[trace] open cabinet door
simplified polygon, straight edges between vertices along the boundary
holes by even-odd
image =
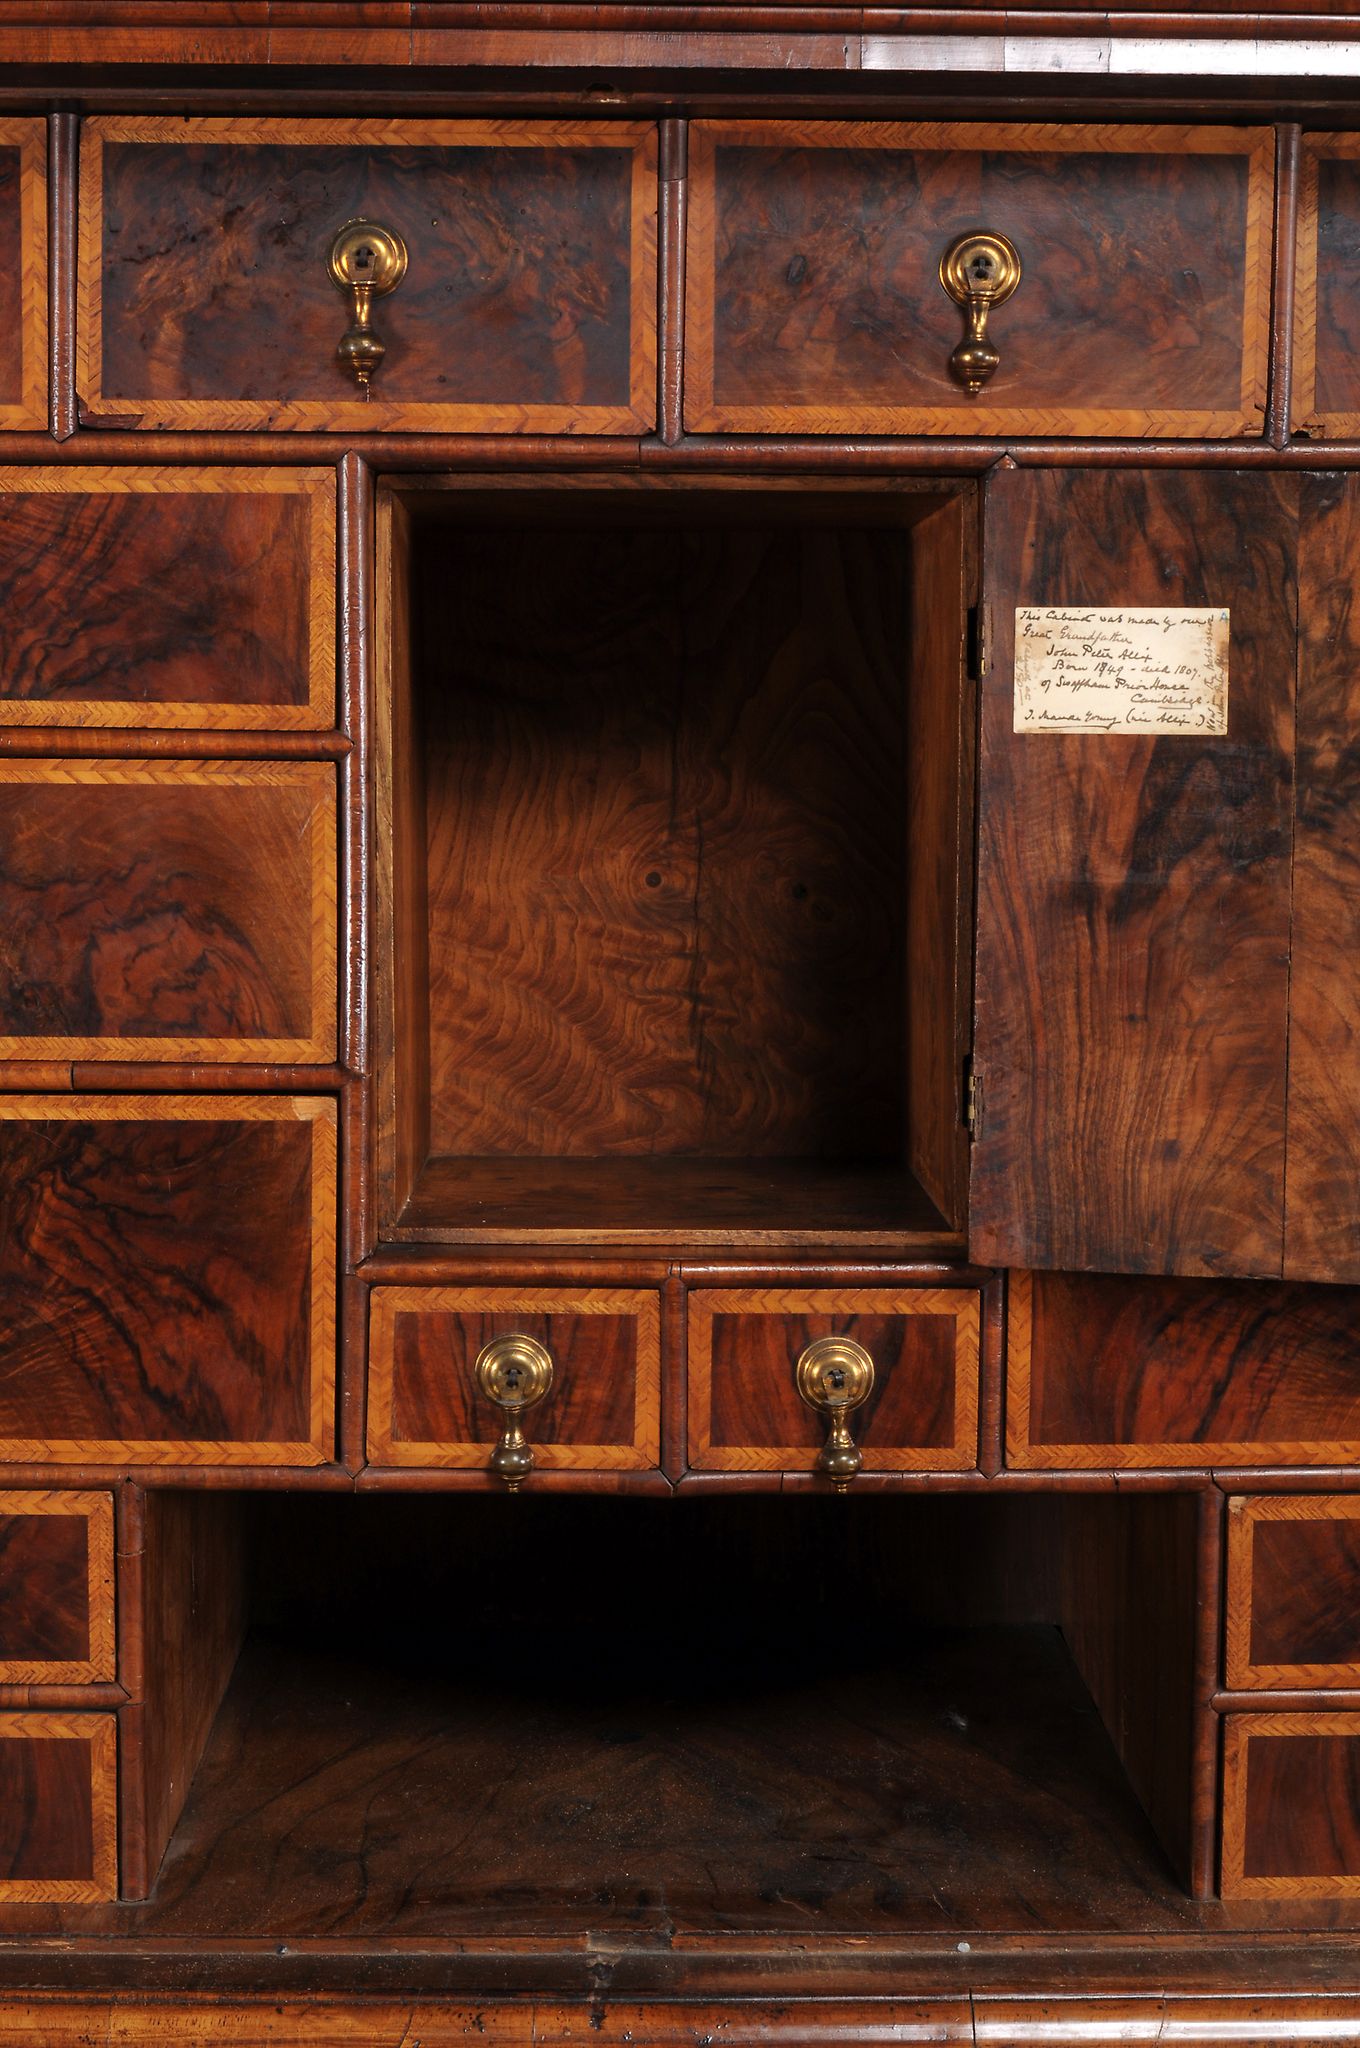
[[[989,648],[982,690],[974,1066],[978,1102],[971,1170],[970,1242],[976,1260],[1010,1266],[1159,1274],[1280,1276],[1284,1257],[1298,548],[1301,479],[1253,472],[1004,468],[988,480],[984,516],[984,590]],[[1016,608],[1228,608],[1227,731],[1015,730]]]

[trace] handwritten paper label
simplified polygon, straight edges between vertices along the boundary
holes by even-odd
[[[1069,732],[1223,734],[1227,732],[1229,620],[1228,608],[1168,608],[1085,609],[1068,607],[1028,607],[1015,610],[1014,730]]]

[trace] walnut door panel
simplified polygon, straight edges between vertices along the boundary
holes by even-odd
[[[692,430],[799,433],[1229,437],[1262,432],[1268,357],[1273,139],[1267,129],[698,121],[691,128],[686,314],[686,425]],[[939,261],[956,237],[980,228],[1008,236],[1022,260],[1020,285],[991,315],[989,334],[1001,364],[973,399],[949,374],[949,356],[964,335],[963,312],[940,284]]]
[[[1233,1500],[1229,1503],[1225,1651],[1225,1682],[1230,1689],[1360,1688],[1360,1495],[1317,1496],[1292,1494]]]
[[[46,122],[36,118],[0,118],[0,231],[7,254],[7,342],[0,360],[0,430],[46,430],[48,423],[48,230],[46,173]]]
[[[992,632],[982,693],[974,1065],[981,1106],[971,1158],[970,1253],[977,1263],[1007,1267],[1279,1277],[1284,1263],[1299,486],[1294,479],[1250,473],[1010,470],[988,480],[985,589]],[[1018,607],[1228,607],[1230,628],[1227,734],[1014,730],[1014,618]]]
[[[549,1393],[524,1416],[537,1470],[650,1470],[660,1455],[660,1313],[658,1296],[640,1290],[587,1289],[376,1287],[370,1296],[368,1453],[373,1463],[389,1466],[483,1469],[502,1431],[504,1413],[478,1390],[475,1373],[476,1358],[494,1336],[527,1335],[546,1347],[555,1367]]]
[[[866,1472],[970,1470],[977,1463],[980,1295],[961,1288],[780,1288],[695,1291],[688,1300],[688,1461],[700,1471],[812,1471],[827,1434],[826,1422],[801,1399],[794,1379],[798,1360],[806,1347],[821,1336],[847,1336],[867,1350],[876,1370],[871,1393],[851,1417],[851,1430]]]
[[[336,796],[334,767],[322,762],[83,761],[0,762],[0,1058],[13,1059],[325,1062],[334,1057],[336,1038]]]
[[[1221,1889],[1225,1898],[1350,1897],[1360,1895],[1360,1713],[1255,1713],[1228,1715],[1224,1723],[1223,1818]]]
[[[112,1681],[116,1676],[113,1501],[109,1493],[0,1492],[0,1684],[76,1684]]]
[[[1301,158],[1296,258],[1293,351],[1292,424],[1296,432],[1328,439],[1354,439],[1360,428],[1360,136],[1340,133],[1305,136]]]
[[[1226,1282],[1040,1272],[1010,1275],[1007,1350],[1007,1459],[1012,1466],[1030,1469],[1194,1468],[1348,1464],[1360,1460],[1360,1289],[1288,1283]]]
[[[0,612],[6,624],[0,651],[0,725],[301,729],[331,727],[335,708],[335,477],[326,470],[146,468],[0,468],[5,545],[0,561]]]
[[[79,312],[83,416],[113,423],[208,429],[275,427],[637,433],[655,421],[656,130],[646,125],[591,122],[177,119],[94,117],[82,132]],[[387,352],[365,392],[335,352],[352,319],[351,300],[331,282],[327,259],[336,230],[361,215],[399,233],[409,248],[408,270],[395,291],[374,301],[373,326]]]
[[[7,1224],[0,1240],[0,1460],[6,1462],[177,1466],[316,1466],[330,1458],[333,1441],[337,1112],[326,1098],[267,1096],[0,1096],[0,1201]]]
[[[116,1725],[111,1713],[0,1713],[0,1903],[87,1904],[111,1900],[116,1895]]]

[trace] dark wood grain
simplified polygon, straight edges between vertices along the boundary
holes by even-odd
[[[87,124],[83,141],[85,394],[87,413],[179,425],[352,424],[625,431],[651,426],[655,413],[655,129],[599,123],[201,122],[100,119]],[[325,267],[333,233],[357,215],[396,228],[411,251],[406,279],[374,312],[388,352],[367,395],[335,356],[349,314]]]
[[[494,1286],[464,1289],[377,1289],[372,1298],[370,1333],[369,1456],[377,1463],[484,1466],[505,1424],[504,1414],[476,1387],[475,1363],[483,1347],[498,1335],[528,1335],[547,1347],[555,1367],[550,1392],[524,1419],[538,1461],[545,1469],[644,1468],[659,1459],[660,1359],[660,1306],[657,1294],[597,1288],[528,1290]]]
[[[0,1195],[5,1223],[0,1259],[0,1434],[7,1460],[182,1463],[323,1462],[331,1440],[334,1111],[329,1104],[277,1098],[10,1098],[0,1103]]]
[[[1305,138],[1295,338],[1295,426],[1331,437],[1353,434],[1360,415],[1360,377],[1357,372],[1360,332],[1355,286],[1360,260],[1360,159],[1349,136],[1330,135]]]
[[[982,1088],[982,1125],[972,1156],[970,1250],[982,1262],[1137,1272],[1279,1276],[1283,1251],[1297,487],[1290,479],[1188,473],[1010,472],[989,479],[987,585],[994,644],[983,690],[975,1062]],[[1014,609],[1019,605],[1230,607],[1229,730],[1225,738],[1013,731]]]
[[[686,425],[702,431],[1181,434],[1202,436],[1260,433],[1264,417],[1273,141],[1265,130],[933,126],[697,122],[692,132]],[[1022,283],[990,323],[1002,364],[980,397],[970,400],[948,374],[949,355],[963,336],[962,313],[939,284],[939,260],[958,234],[983,227],[1008,236],[1022,255]]]
[[[6,1512],[0,1516],[0,1667],[16,1664],[86,1664],[91,1651],[88,1521],[80,1514]]]
[[[907,865],[903,709],[908,550],[899,534],[702,529],[440,532],[427,537],[417,583],[428,841],[431,1149],[435,1154],[732,1155],[893,1158],[902,1146],[903,937],[900,898]]]
[[[1360,944],[1360,572],[1360,486],[1346,477],[1305,478],[1301,490],[1298,675],[1285,1216],[1285,1272],[1292,1277],[1333,1281],[1360,1281],[1360,989],[1341,965]]]
[[[1008,1458],[1019,1466],[1346,1464],[1360,1456],[1360,1362],[1354,1342],[1360,1294],[1351,1288],[1037,1273],[1024,1282],[1012,1281],[1008,1357]]]
[[[123,1897],[143,1897],[154,1882],[240,1649],[245,1623],[245,1560],[240,1499],[233,1496],[155,1490],[146,1496],[140,1559],[138,1666],[142,1675],[136,1698],[120,1717],[123,1765],[122,1805],[124,1841],[137,1840],[137,1860],[124,1852],[121,1890]]]
[[[1360,1683],[1360,1497],[1289,1495],[1233,1500],[1230,1511],[1225,1676],[1229,1688],[1346,1688]]]
[[[963,1290],[771,1289],[695,1291],[689,1309],[690,1458],[698,1469],[732,1470],[792,1468],[810,1472],[826,1437],[826,1423],[801,1400],[795,1381],[796,1360],[817,1337],[847,1335],[868,1351],[876,1369],[873,1388],[851,1423],[867,1469],[957,1469],[977,1462],[978,1297]]]
[[[331,1059],[335,1048],[335,780],[327,764],[43,763],[0,765],[0,1049],[6,1057],[71,1057]]]
[[[1360,1715],[1275,1714],[1230,1716],[1226,1722],[1223,1891],[1227,1897],[1295,1897],[1360,1894]]]
[[[325,472],[5,468],[0,475],[7,544],[0,565],[0,599],[8,624],[0,665],[0,723],[329,726],[334,704],[333,568],[334,482]]]
[[[33,1712],[0,1715],[0,1901],[91,1903],[113,1897],[115,1878],[115,1725],[112,1716]]]

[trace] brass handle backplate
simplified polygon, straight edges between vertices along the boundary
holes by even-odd
[[[554,1373],[553,1357],[543,1344],[528,1335],[511,1334],[491,1339],[481,1350],[473,1367],[480,1391],[502,1411],[505,1425],[488,1464],[513,1493],[534,1468],[534,1454],[523,1433],[523,1415],[544,1398],[552,1384]]]
[[[949,373],[974,397],[999,367],[1000,355],[987,334],[990,311],[1008,299],[1021,281],[1021,260],[1011,241],[998,233],[978,230],[956,237],[940,260],[939,273],[943,289],[965,310],[965,336],[949,357]]]
[[[333,237],[328,260],[328,271],[338,290],[352,294],[352,322],[335,351],[340,362],[351,370],[360,388],[365,390],[385,354],[385,345],[371,327],[371,301],[394,291],[406,273],[408,256],[405,242],[396,231],[361,217],[346,222]]]
[[[817,1471],[831,1479],[837,1491],[844,1491],[861,1467],[862,1457],[851,1436],[848,1417],[867,1400],[875,1381],[873,1360],[865,1348],[848,1337],[832,1335],[813,1340],[799,1356],[795,1369],[796,1387],[803,1401],[830,1422],[829,1434],[816,1462]]]

